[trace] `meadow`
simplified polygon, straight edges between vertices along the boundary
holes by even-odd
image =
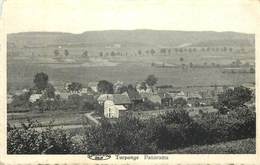
[[[255,148],[256,140],[255,138],[249,138],[247,139],[237,140],[226,142],[219,143],[210,145],[201,145],[203,146],[196,145],[188,147],[182,149],[178,149],[165,152],[168,154],[255,154],[256,152]]]
[[[248,62],[254,63],[254,57],[250,54],[221,54],[203,53],[205,54],[195,53],[188,54],[186,53],[181,54],[174,54],[166,56],[155,55],[137,56],[139,55],[124,56],[104,57],[102,58],[93,56],[88,59],[81,58],[76,55],[66,61],[75,61],[70,63],[66,62],[46,62],[47,56],[45,62],[43,56],[36,59],[29,56],[11,57],[8,58],[7,71],[8,89],[18,89],[29,88],[33,83],[33,76],[38,72],[44,72],[48,74],[51,82],[56,86],[63,86],[66,81],[70,82],[73,81],[80,82],[84,85],[92,81],[107,80],[113,82],[120,80],[126,83],[135,83],[143,80],[150,74],[154,74],[159,79],[158,84],[162,85],[171,84],[175,86],[212,85],[239,85],[243,83],[255,81],[255,74],[222,74],[223,68],[210,67],[204,68],[189,68],[184,70],[181,68],[161,68],[151,67],[151,62],[163,62],[171,64],[180,65],[183,63],[188,66],[190,63],[202,65],[206,62],[208,66],[213,63],[223,65],[229,64],[239,58],[243,63]],[[181,63],[180,61],[181,56],[185,60]]]

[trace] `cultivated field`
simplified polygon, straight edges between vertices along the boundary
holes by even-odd
[[[27,88],[32,85],[33,76],[38,72],[44,72],[48,74],[51,82],[56,86],[63,85],[65,81],[75,81],[80,82],[84,85],[91,81],[107,80],[113,82],[120,80],[129,83],[134,83],[138,81],[143,81],[149,74],[153,74],[159,79],[158,84],[172,84],[178,86],[205,85],[212,85],[216,84],[221,85],[238,85],[247,82],[254,82],[255,80],[254,74],[245,73],[243,74],[222,74],[223,68],[214,68],[210,67],[206,68],[191,68],[183,70],[182,68],[161,68],[151,67],[151,62],[163,62],[171,64],[181,65],[179,58],[181,57],[185,58],[183,62],[188,66],[190,62],[201,65],[207,62],[207,65],[211,65],[212,62],[223,65],[225,64],[229,64],[239,58],[243,63],[248,62],[254,62],[254,56],[247,54],[242,54],[236,55],[232,54],[220,55],[206,54],[202,55],[196,54],[183,54],[181,55],[177,54],[169,56],[144,56],[140,57],[136,56],[124,57],[95,58],[85,59],[72,58],[71,60],[67,59],[67,61],[74,61],[72,62],[56,62],[51,61],[41,60],[43,57],[35,59],[29,57],[15,58],[8,58],[8,89]]]

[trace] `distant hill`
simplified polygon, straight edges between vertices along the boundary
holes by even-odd
[[[174,47],[188,43],[195,46],[225,45],[234,46],[253,46],[255,34],[247,34],[243,33],[231,32],[197,31],[175,31],[153,30],[107,30],[105,31],[89,31],[79,34],[66,33],[58,32],[27,32],[8,34],[7,39],[8,43],[14,44],[19,47],[28,46],[38,46],[61,45],[83,45],[102,46],[110,44],[117,43],[127,46],[147,46],[170,47]]]

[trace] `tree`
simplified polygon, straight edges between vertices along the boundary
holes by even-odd
[[[190,117],[188,112],[181,108],[177,108],[177,109],[171,111],[167,111],[166,113],[161,115],[161,117],[166,124],[173,124],[171,123],[180,124],[189,123],[193,120]]]
[[[42,90],[46,89],[46,88],[48,84],[48,75],[42,72],[39,73],[38,73],[34,76],[34,80],[33,81],[37,89]]]
[[[115,56],[116,53],[113,51],[110,53],[111,56]]]
[[[101,58],[103,56],[103,52],[100,52],[99,55]]]
[[[142,53],[142,51],[140,50],[138,50],[138,54],[141,55]]]
[[[157,83],[158,79],[153,75],[149,75],[145,81],[147,85],[152,86],[153,86]]]
[[[67,56],[69,55],[69,52],[66,48],[64,51],[64,55]]]
[[[45,90],[46,90],[46,96],[49,98],[54,98],[55,96],[55,89],[52,84],[48,83],[48,84]]]
[[[185,61],[184,60],[183,56],[182,58],[181,56],[179,60],[181,61],[179,62],[181,62]]]
[[[68,85],[68,90],[71,92],[78,92],[82,90],[82,84],[78,82],[72,82],[72,83]]]
[[[252,67],[251,66],[249,72],[251,73],[255,73],[255,69]]]
[[[147,90],[147,87],[145,82],[141,82],[140,87],[141,90]]]
[[[57,49],[54,50],[54,55],[57,56],[59,55],[59,50]]]
[[[97,86],[98,90],[98,92],[102,93],[103,94],[113,94],[113,84],[111,82],[104,80],[100,80],[102,81],[99,81]]]
[[[132,86],[134,85],[130,84],[127,86],[128,91],[131,90],[137,90]]]
[[[230,110],[234,109],[240,106],[242,106],[252,98],[252,91],[248,88],[241,86],[240,87],[236,87],[233,89],[228,89],[221,94],[218,95],[218,100],[217,105],[220,111],[224,113],[229,111]]]
[[[193,63],[191,61],[190,63],[190,68],[194,67],[193,66]]]
[[[88,57],[88,52],[89,51],[85,50],[82,55],[84,57]]]
[[[187,101],[184,99],[182,98],[178,98],[174,100],[173,103],[174,106],[177,107],[183,108],[184,107],[187,105]]]
[[[120,94],[126,92],[127,90],[127,86],[125,86],[123,82],[119,81],[115,83],[114,82],[113,89],[114,93]]]
[[[238,58],[235,62],[236,67],[237,66],[240,66],[242,64],[240,60]]]
[[[166,49],[165,48],[161,48],[160,51],[161,54],[165,54],[166,53]]]
[[[151,55],[154,55],[155,54],[155,50],[153,49],[150,50]]]
[[[148,131],[145,131],[144,128],[146,125],[139,119],[132,117],[122,117],[115,123],[110,122],[107,120],[101,120],[101,125],[94,127],[89,127],[87,128],[84,140],[85,148],[89,154],[133,154],[156,153],[157,149],[155,145],[150,141]]]

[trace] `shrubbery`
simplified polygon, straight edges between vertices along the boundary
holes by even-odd
[[[8,146],[7,150],[8,154],[66,154],[73,153],[77,147],[75,149],[75,144],[73,144],[71,140],[71,136],[63,130],[59,129],[53,129],[52,127],[44,128],[38,128],[42,125],[36,122],[29,121],[28,124],[22,124],[22,128],[11,127],[9,124],[8,128],[7,141]]]
[[[130,116],[113,121],[105,119],[102,120],[100,125],[85,128],[85,132],[80,143],[74,143],[71,136],[63,130],[57,131],[51,128],[40,130],[35,129],[36,126],[32,123],[25,125],[20,129],[16,128],[8,128],[8,153],[33,153],[37,154],[44,153],[69,153],[114,154],[161,153],[165,150],[181,148],[193,145],[211,144],[226,141],[249,138],[255,138],[256,130],[256,118],[255,113],[244,107],[240,107],[231,111],[227,115],[219,114],[203,114],[200,118],[192,119],[189,116],[184,110],[180,109],[169,112],[164,115],[144,121]]]

